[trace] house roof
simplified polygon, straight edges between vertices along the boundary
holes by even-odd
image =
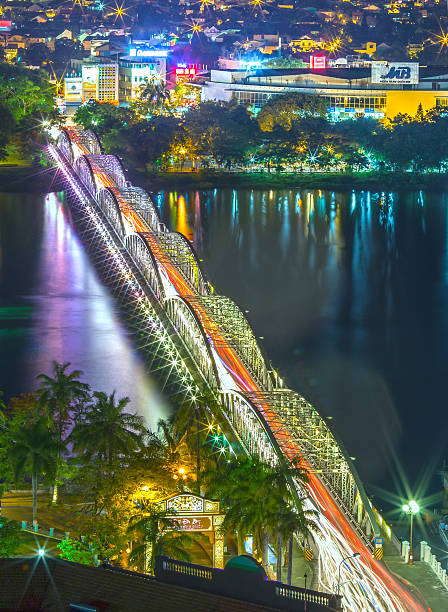
[[[134,612],[151,610],[169,612],[271,612],[279,609],[162,582],[152,577],[132,572],[127,572],[101,567],[95,568],[52,558],[39,559],[34,558],[0,559],[0,609],[4,611],[35,609],[49,609],[57,611],[68,610],[70,604],[90,604],[108,612]]]

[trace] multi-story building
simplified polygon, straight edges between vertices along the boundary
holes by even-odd
[[[139,89],[145,80],[155,78],[166,81],[166,61],[168,50],[143,47],[139,47],[131,47],[128,55],[123,55],[117,60],[105,57],[91,57],[76,63],[77,74],[70,75],[65,78],[64,96],[67,112],[70,112],[70,107],[77,107],[83,102],[93,99],[101,103],[108,103],[116,105],[128,105],[136,96]]]
[[[448,106],[448,68],[438,67],[421,67],[416,63],[373,62],[371,68],[328,68],[324,70],[299,69],[291,70],[212,70],[210,80],[202,86],[202,100],[229,101],[233,99],[252,108],[256,112],[273,96],[290,92],[295,92],[320,96],[328,102],[328,111],[333,120],[338,120],[363,116],[381,119],[385,117],[392,118],[401,113],[415,115],[419,106],[425,111],[436,106]]]

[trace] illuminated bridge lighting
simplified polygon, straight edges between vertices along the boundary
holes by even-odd
[[[132,200],[135,188],[127,187],[120,163],[113,155],[103,155],[100,142],[93,133],[71,129],[61,131],[57,147],[49,146],[49,154],[64,174],[83,211],[88,227],[82,237],[87,242],[102,242],[102,260],[119,299],[126,303],[134,325],[144,336],[143,349],[150,355],[159,355],[167,378],[175,376],[185,395],[193,401],[200,396],[199,387],[205,384],[220,400],[223,412],[236,437],[248,452],[253,453],[274,464],[283,456],[308,470],[310,482],[304,489],[297,485],[297,492],[307,509],[317,513],[316,524],[311,528],[314,544],[318,550],[319,588],[331,592],[336,590],[339,567],[341,572],[340,591],[343,596],[344,609],[352,612],[377,611],[422,612],[425,608],[383,565],[374,559],[371,539],[380,531],[362,484],[351,466],[351,460],[338,445],[327,424],[312,405],[297,393],[283,387],[280,377],[267,365],[246,317],[231,299],[212,293],[189,240],[167,230],[160,222],[156,208],[147,196],[146,213]],[[218,435],[219,452],[233,451],[224,437]],[[360,552],[359,560],[342,561],[355,553]]]

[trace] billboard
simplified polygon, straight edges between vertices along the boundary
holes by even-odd
[[[98,68],[96,65],[82,65],[82,96],[83,100],[86,100],[97,97]]]
[[[0,32],[8,32],[11,30],[12,26],[12,22],[9,20],[0,20]]]
[[[82,77],[66,77],[64,81],[64,97],[67,102],[81,102],[82,98],[82,88],[83,84]]]
[[[371,82],[378,84],[418,84],[419,80],[419,64],[415,62],[372,62],[371,73]]]

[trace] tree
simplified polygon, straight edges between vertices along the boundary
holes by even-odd
[[[196,488],[198,494],[200,491],[200,486],[201,464],[208,455],[206,451],[206,443],[211,430],[222,422],[222,411],[215,393],[203,387],[199,392],[194,401],[181,402],[172,418],[172,425],[179,434],[186,446],[191,457],[195,457],[196,463]]]
[[[146,571],[153,574],[156,556],[163,555],[183,561],[190,561],[190,556],[185,548],[193,543],[193,538],[187,534],[175,529],[175,519],[168,518],[168,511],[160,510],[155,503],[147,503],[142,499],[139,510],[130,518],[128,533],[138,536],[141,543],[133,549],[129,559],[136,561],[145,566]],[[169,514],[173,514],[172,509]]]
[[[205,102],[198,107],[191,109],[185,116],[184,132],[185,137],[195,144],[197,154],[202,157],[203,164],[207,166],[211,158],[218,165],[224,165],[230,168],[234,164],[243,162],[250,147],[258,131],[257,125],[247,110],[241,105],[234,102],[228,103]]]
[[[126,397],[116,401],[114,392],[110,395],[100,392],[94,392],[95,400],[87,412],[75,426],[70,436],[74,451],[78,453],[84,452],[86,462],[98,458],[105,467],[111,467],[116,459],[122,456],[126,457],[140,448],[142,441],[142,437],[146,432],[142,417],[124,411],[130,400]]]
[[[131,107],[132,111],[140,118],[145,118],[160,115],[168,115],[172,113],[172,105],[170,92],[164,80],[152,77],[143,82],[138,91],[137,96]]]
[[[287,94],[272,97],[261,109],[257,117],[258,123],[262,131],[272,131],[276,125],[288,131],[289,131],[297,120],[306,117],[326,117],[328,105],[323,98],[319,96],[297,93],[285,93]]]
[[[71,364],[69,362],[61,364],[55,361],[53,363],[53,377],[43,374],[38,375],[37,379],[40,380],[40,386],[37,392],[39,397],[40,404],[46,408],[51,419],[58,439],[60,452],[63,447],[62,443],[66,429],[70,419],[70,413],[79,410],[81,404],[89,398],[89,386],[79,380],[83,373],[79,370],[74,370],[70,373],[66,373]],[[61,461],[60,453],[57,458],[57,462],[53,495],[53,502],[57,502],[58,488],[59,465]]]
[[[84,129],[92,129],[101,136],[107,135],[111,132],[115,132],[123,128],[128,128],[135,119],[134,115],[130,109],[123,107],[118,107],[108,103],[100,103],[95,100],[90,100],[80,105],[75,114],[75,122],[82,125]]]
[[[6,145],[13,145],[22,154],[24,158],[32,156],[36,150],[36,143],[41,144],[45,141],[45,131],[43,121],[45,119],[45,125],[59,125],[61,120],[54,103],[54,92],[48,80],[48,75],[39,70],[33,70],[3,62],[0,66],[0,86],[2,93],[2,99],[0,105],[0,156],[5,157]]]
[[[52,478],[56,469],[56,462],[60,452],[60,447],[54,432],[47,428],[44,423],[39,422],[30,424],[29,426],[13,432],[13,440],[12,445],[9,451],[9,455],[14,471],[14,476],[17,481],[21,476],[29,474],[32,480],[32,511],[33,523],[37,519],[37,485],[39,476],[45,475]]]
[[[297,519],[305,517],[301,502],[291,484],[293,478],[300,483],[307,483],[307,475],[298,462],[293,462],[289,465],[281,464],[274,466],[265,463],[256,457],[238,457],[220,465],[220,469],[203,475],[211,495],[221,499],[226,510],[226,516],[222,528],[238,531],[238,554],[244,553],[244,536],[252,533],[254,556],[261,560],[266,569],[268,559],[267,555],[269,538],[278,533],[285,535],[286,516],[290,519],[295,508]],[[307,529],[307,523],[304,519],[300,524],[304,534]]]
[[[69,538],[70,539],[63,540],[56,546],[59,551],[59,558],[69,561],[87,565],[95,565],[95,554],[93,550],[89,550],[88,546],[81,541]]]
[[[0,558],[9,558],[14,556],[17,552],[20,546],[20,527],[17,521],[7,519],[6,517],[0,517]]]

